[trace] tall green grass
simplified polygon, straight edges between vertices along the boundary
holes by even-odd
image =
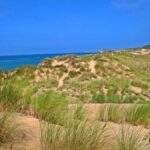
[[[26,80],[25,79],[23,80],[21,79],[19,80],[15,78],[11,78],[13,79],[6,80],[0,83],[0,111],[4,111],[6,110],[8,111],[13,110],[18,112],[22,112],[29,108],[29,106],[32,102],[31,98],[36,92],[36,90],[38,86],[36,84],[32,85]]]
[[[126,116],[126,112],[123,108],[118,105],[113,105],[109,104],[111,105],[105,105],[102,107],[100,109],[98,113],[98,117],[97,115],[98,120],[103,121],[110,121],[120,123],[125,121]]]
[[[0,101],[1,109],[5,109],[0,111],[3,111],[7,109],[12,109],[16,108],[17,109],[19,107],[20,101],[22,98],[22,96],[20,90],[15,86],[11,83],[9,83],[7,84],[2,86],[0,90]]]
[[[139,105],[135,107],[128,111],[127,120],[129,122],[135,125],[136,125],[140,124],[145,126],[150,125],[150,105],[148,104],[142,104],[144,105]]]
[[[101,121],[110,121],[118,123],[123,123],[127,122],[134,125],[144,125],[145,127],[149,127],[150,125],[150,105],[148,104],[140,104],[134,105],[131,107],[122,107],[118,105],[112,104],[108,105],[105,105],[102,107],[100,109],[97,116],[97,119]]]
[[[76,108],[73,110],[73,116],[75,120],[83,120],[85,117],[85,112],[83,108],[83,105],[81,104],[77,104]]]
[[[55,123],[59,122],[59,118],[61,112],[62,113],[64,109],[66,109],[68,102],[68,101],[64,95],[56,93],[57,92],[52,91],[48,91],[44,93],[41,93],[43,94],[37,96],[36,98],[35,96],[33,103],[35,116],[39,118],[40,119],[44,119],[49,121],[53,123]]]
[[[105,126],[101,126],[101,124],[94,122],[81,121],[77,121],[70,119],[72,120],[66,120],[66,124],[63,126],[54,125],[50,124],[47,125],[46,130],[45,129],[40,133],[42,133],[41,140],[42,150],[99,150],[99,149],[103,150],[105,146],[106,138],[104,135],[105,133]]]

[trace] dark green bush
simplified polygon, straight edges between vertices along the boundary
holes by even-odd
[[[72,78],[73,78],[79,75],[80,72],[74,71],[70,71],[69,73],[69,77]]]
[[[100,94],[94,94],[92,100],[93,103],[105,103],[106,99],[106,95],[102,92],[98,93]]]

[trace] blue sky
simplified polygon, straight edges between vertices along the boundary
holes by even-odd
[[[43,53],[53,53],[76,52],[92,51],[103,48],[110,49],[116,49],[132,47],[142,46],[146,44],[150,44],[150,0],[0,0],[0,55],[30,54]]]

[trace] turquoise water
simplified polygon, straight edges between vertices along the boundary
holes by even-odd
[[[58,56],[62,56],[67,54],[41,54],[39,55],[28,55],[12,56],[0,56],[0,70],[4,70],[6,71],[14,69],[14,68],[26,65],[32,65],[34,66],[38,64],[46,58],[48,57],[51,58]],[[73,53],[77,55],[83,55],[88,54],[90,53]]]

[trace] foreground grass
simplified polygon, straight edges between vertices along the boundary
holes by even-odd
[[[85,150],[97,150],[102,149],[104,148],[106,143],[104,134],[105,132],[105,126],[102,126],[98,123],[92,123],[85,121],[67,120],[67,122],[64,126],[60,126],[49,124],[48,124],[45,132],[42,131],[43,134],[41,139],[42,145],[42,150]]]
[[[63,112],[65,108],[67,108],[68,101],[65,96],[61,94],[59,95],[56,93],[52,91],[47,91],[47,92],[35,97],[34,100],[33,107],[34,115],[38,118],[44,120],[50,121],[52,123],[58,123],[60,118],[59,117],[61,112]]]
[[[114,127],[108,123],[104,123],[96,121],[91,121],[83,119],[81,120],[75,120],[73,115],[70,118],[70,111],[68,116],[68,114],[63,115],[63,123],[61,126],[59,125],[52,124],[49,122],[43,125],[42,121],[41,128],[41,140],[42,150],[148,150],[150,149],[149,138],[143,129],[139,127],[135,127],[123,124],[118,125]],[[76,115],[75,112],[74,115]]]
[[[0,72],[0,113],[7,112],[21,113],[25,115],[31,115],[42,121],[41,130],[41,140],[42,150],[121,150],[148,150],[150,149],[147,136],[141,135],[139,130],[123,128],[118,128],[119,131],[113,139],[110,130],[106,128],[106,123],[115,122],[118,126],[121,124],[131,124],[135,126],[141,125],[146,128],[150,128],[150,110],[149,97],[150,81],[149,77],[150,73],[149,66],[149,56],[139,56],[135,57],[127,52],[121,52],[114,55],[108,54],[83,56],[81,57],[71,56],[56,58],[56,60],[68,61],[68,66],[70,65],[73,70],[69,71],[69,68],[64,65],[53,66],[53,60],[47,60],[44,66],[32,67],[30,66],[19,68],[9,73]],[[82,105],[79,105],[75,108],[68,105],[73,103],[76,104],[81,101],[84,103],[115,103],[119,104],[124,103],[136,103],[136,105],[132,107],[124,107],[117,105],[107,104],[99,110],[97,121],[96,120],[90,121],[85,119],[85,113]],[[14,126],[12,126],[9,115],[0,115],[0,146],[6,143],[13,141]],[[69,76],[64,81],[64,86],[58,89],[58,79],[67,71]],[[92,60],[96,61],[95,74],[92,73],[89,67],[89,62]],[[35,81],[36,76],[39,80]]]
[[[13,143],[15,130],[16,128],[15,124],[12,122],[11,114],[9,113],[0,113],[0,146],[5,145],[3,144]]]
[[[141,130],[142,129],[138,128],[135,130],[132,129],[134,128],[122,126],[123,127],[119,130],[119,134],[115,137],[117,141],[115,142],[117,143],[116,150],[146,150],[150,149],[150,146],[148,142],[148,138],[146,141],[145,135],[142,135]]]

